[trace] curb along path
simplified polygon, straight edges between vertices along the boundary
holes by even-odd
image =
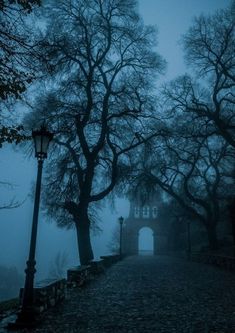
[[[191,263],[180,259],[163,256],[140,256],[138,257],[129,257],[116,264],[84,287],[69,289],[67,300],[49,311],[42,316],[42,324],[37,328],[33,332],[48,333],[64,332],[73,333],[77,332],[82,333],[136,333],[174,333],[235,333],[235,275],[211,266],[195,263]],[[32,332],[25,329],[20,332]]]

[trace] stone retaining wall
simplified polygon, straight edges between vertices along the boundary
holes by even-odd
[[[70,287],[80,287],[84,285],[88,280],[90,277],[90,266],[77,266],[72,268],[67,271],[67,286]]]
[[[120,256],[118,255],[111,255],[107,256],[102,256],[100,260],[96,260],[92,261],[89,265],[85,266],[80,266],[74,267],[68,270],[67,273],[67,286],[70,287],[80,287],[84,285],[84,284],[88,282],[97,275],[104,272],[106,267],[107,268],[109,267],[113,264],[120,260]]]
[[[90,273],[96,275],[104,272],[105,270],[105,260],[103,259],[100,260],[92,261],[89,266],[90,266],[89,269]]]
[[[63,279],[59,280],[45,280],[41,281],[35,285],[34,290],[34,300],[35,308],[36,312],[40,313],[46,311],[48,308],[53,307],[57,304],[65,299],[66,295],[66,283],[67,285],[66,279]],[[20,291],[20,303],[22,303],[23,287]]]
[[[89,265],[85,266],[79,266],[71,268],[67,272],[67,279],[55,280],[44,280],[36,284],[34,288],[34,294],[35,310],[39,313],[45,312],[48,308],[53,307],[57,304],[65,299],[67,287],[81,287],[97,275],[104,272],[106,268],[117,262],[117,261],[121,259],[119,255],[111,255],[109,256],[104,256],[99,260],[92,261]],[[22,304],[23,287],[20,291],[20,304]]]
[[[122,258],[119,256],[121,255],[110,255],[108,256],[102,256],[99,258],[103,259],[104,264],[107,268],[108,267],[117,262],[118,261],[123,258],[123,255]]]

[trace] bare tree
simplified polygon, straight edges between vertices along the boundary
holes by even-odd
[[[207,138],[196,137],[193,135],[189,139],[189,128],[193,129],[194,125],[192,122],[186,128],[187,138],[183,137],[182,123],[178,129],[175,123],[175,131],[172,136],[165,139],[162,145],[152,143],[152,149],[156,152],[140,162],[138,159],[135,168],[137,185],[149,188],[159,186],[167,193],[178,202],[178,203],[193,219],[203,224],[207,232],[209,245],[212,250],[218,248],[218,243],[216,229],[218,224],[224,218],[220,215],[227,198],[234,194],[235,190],[232,176],[234,156],[232,150],[224,140],[215,136]]]
[[[40,104],[32,118],[47,119],[48,124],[55,133],[53,156],[48,165],[44,202],[48,214],[56,220],[59,226],[68,227],[76,225],[80,262],[86,265],[93,257],[90,239],[90,232],[92,207],[110,193],[125,172],[125,166],[129,158],[128,153],[152,136],[147,124],[154,111],[152,93],[154,78],[162,69],[164,64],[161,58],[152,50],[156,43],[154,28],[145,27],[136,10],[136,0],[96,0],[70,1],[60,1],[53,9],[49,8],[50,20],[45,38],[41,43],[44,59],[48,59],[48,67],[53,76],[53,85],[47,94],[39,97]]]
[[[196,74],[196,80],[186,76],[180,77],[165,88],[165,95],[169,98],[172,108],[185,112],[194,113],[197,118],[205,118],[204,126],[201,130],[208,135],[216,134],[221,136],[233,147],[235,147],[235,111],[235,57],[234,53],[235,45],[235,34],[234,5],[224,10],[220,10],[215,14],[211,16],[202,15],[194,20],[193,24],[186,34],[184,35],[183,42],[186,58],[189,66]]]
[[[2,210],[18,208],[19,207],[27,200],[25,199],[21,201],[18,200],[14,197],[10,198],[12,199],[8,199],[2,200],[2,202],[0,204],[0,211]],[[6,189],[12,191],[15,187],[15,185],[11,183],[2,181],[0,181],[0,187],[2,191],[6,192]]]
[[[235,103],[234,94],[235,81],[234,32],[235,25],[234,18],[234,0],[232,6],[211,16],[202,15],[194,20],[193,24],[183,38],[183,43],[189,67],[194,70],[194,76],[185,75],[177,78],[165,86],[163,90],[163,107],[169,118],[166,123],[169,129],[170,136],[159,149],[160,161],[149,163],[148,168],[158,168],[158,172],[152,172],[152,181],[160,186],[173,197],[189,212],[206,227],[211,248],[217,248],[216,226],[222,218],[221,214],[224,209],[226,200],[234,197],[234,151],[235,143],[234,139],[235,119],[234,107]]]

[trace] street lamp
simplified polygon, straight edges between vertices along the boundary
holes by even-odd
[[[120,228],[120,240],[119,253],[121,259],[122,257],[122,230],[124,219],[121,215],[118,220],[119,220]]]
[[[188,245],[188,252],[187,250],[188,254],[188,260],[190,260],[191,256],[191,230],[190,230],[191,228],[190,221],[187,221],[187,229]]]
[[[44,159],[48,158],[47,157],[47,153],[50,141],[53,139],[53,134],[48,131],[43,124],[39,130],[32,131],[32,137],[34,141],[35,151],[35,156],[38,161],[38,165],[36,186],[34,206],[32,226],[29,256],[26,269],[25,285],[23,290],[22,305],[16,321],[15,323],[9,325],[9,327],[22,327],[33,326],[36,320],[35,316],[34,305],[34,276],[36,271],[35,267],[36,263],[35,258],[36,242],[37,234],[38,218],[40,198],[41,187],[42,171]]]

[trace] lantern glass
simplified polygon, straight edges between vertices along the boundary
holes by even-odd
[[[124,218],[121,216],[119,219],[119,223],[122,224],[123,224]]]
[[[52,140],[53,136],[53,134],[46,130],[45,126],[42,126],[40,130],[34,131],[33,130],[32,135],[34,140],[35,150],[35,157],[37,157],[39,159],[43,159],[47,158],[47,153],[50,141]]]

